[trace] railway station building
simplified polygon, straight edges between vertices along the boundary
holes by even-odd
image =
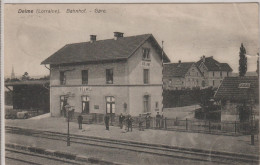
[[[81,43],[67,44],[42,62],[41,64],[49,65],[50,73],[50,111],[52,116],[61,116],[65,104],[69,104],[77,113],[89,114],[93,113],[100,114],[104,114],[108,113],[117,115],[122,113],[134,116],[145,113],[149,113],[153,116],[162,111],[162,91],[162,61],[167,62],[171,62],[152,34],[147,34],[134,36],[124,37],[122,32],[114,32],[114,38],[103,40],[97,40],[95,35],[90,35],[90,41]]]

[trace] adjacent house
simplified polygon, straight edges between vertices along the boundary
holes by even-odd
[[[164,66],[163,77],[164,89],[173,89],[178,90],[184,88],[189,88],[198,87],[202,86],[203,76],[198,68],[194,62],[183,62],[179,61],[178,63],[174,63],[164,64]]]
[[[178,63],[172,63],[164,64],[164,71],[163,75],[164,89],[173,90],[177,90],[185,88],[201,87],[199,88],[207,87],[211,86],[217,88],[225,77],[227,77],[231,76],[232,69],[231,68],[227,63],[221,63],[217,61],[211,57],[207,57],[203,56],[198,62],[183,62],[179,61]]]
[[[259,116],[259,81],[257,76],[251,76],[249,77],[225,77],[214,96],[216,101],[218,101],[221,106],[221,121],[248,121],[251,119],[258,118]]]
[[[162,111],[162,60],[165,62],[171,62],[163,51],[152,34],[148,34],[126,37],[120,32],[114,32],[114,38],[103,40],[97,40],[95,35],[90,35],[90,41],[81,43],[67,44],[42,62],[43,65],[50,64],[50,111],[52,116],[61,116],[65,104],[69,104],[78,113],[117,114],[124,113],[136,116],[142,113],[150,113],[154,115],[158,112]]]
[[[204,78],[204,80],[203,85],[205,82],[205,86],[207,86],[218,87],[221,83],[224,78],[227,77],[231,76],[232,68],[226,63],[221,63],[217,61],[212,57],[214,56],[208,57],[202,56],[202,58],[197,62],[196,63],[197,66],[201,72]]]

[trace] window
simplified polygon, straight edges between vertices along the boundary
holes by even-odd
[[[82,96],[82,113],[84,113],[88,114],[89,112],[89,97],[87,96]]]
[[[148,48],[143,48],[143,57],[142,55],[144,61],[145,60],[150,60],[150,56],[149,52],[150,54],[150,49]]]
[[[212,75],[213,73],[213,78],[215,74],[213,71]]]
[[[155,106],[156,110],[159,110],[159,103],[157,102],[156,101]]]
[[[215,81],[213,79],[212,84],[213,82],[213,87],[215,85]]]
[[[148,95],[144,95],[143,100],[144,110],[145,114],[146,112],[150,112],[150,96]]]
[[[106,98],[106,113],[113,114],[115,114],[115,98],[113,96],[109,96],[107,97]]]
[[[149,69],[144,69],[143,72],[143,78],[144,84],[148,84],[149,82]]]
[[[60,85],[65,85],[66,83],[66,79],[65,72],[64,71],[60,71]]]
[[[220,71],[220,75],[222,78],[222,71]]]
[[[88,70],[82,70],[82,84],[88,84]]]
[[[227,78],[229,76],[229,72],[227,72]]]
[[[109,84],[113,84],[113,69],[106,69],[106,83]]]

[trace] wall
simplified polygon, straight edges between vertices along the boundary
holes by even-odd
[[[65,72],[66,78],[66,85],[81,85],[82,83],[81,70],[88,70],[88,85],[102,85],[106,84],[106,69],[113,69],[113,73],[114,75],[113,80],[113,84],[127,84],[126,66],[126,62],[119,62],[117,63],[90,64],[84,65],[76,65],[60,67],[52,67],[51,69],[50,84],[51,86],[56,85],[60,85],[60,71],[65,70],[70,70],[72,71],[67,71]]]
[[[173,77],[169,78],[164,78],[163,81],[164,85],[164,89],[169,90],[179,90],[185,87],[185,78],[179,77]]]
[[[188,71],[185,76],[185,87],[187,88],[198,87],[202,87],[202,82],[203,78],[197,67],[194,64]]]
[[[237,108],[238,105],[242,105],[241,104],[240,102],[234,102],[226,101],[226,102],[223,107],[222,105],[221,112],[221,121],[239,121],[239,114]],[[259,104],[256,104],[252,106],[254,113],[256,116],[256,118],[259,118]]]
[[[69,105],[74,107],[75,111],[81,113],[82,111],[82,100],[81,96],[85,95],[90,97],[89,105],[90,109],[90,113],[106,113],[106,99],[105,101],[106,96],[114,96],[115,98],[115,114],[119,114],[124,112],[124,103],[128,104],[128,98],[127,89],[126,87],[114,86],[105,87],[103,86],[91,86],[87,88],[89,90],[85,91],[82,91],[80,86],[76,87],[52,87],[51,90],[51,115],[54,116],[59,116],[60,114],[60,96],[66,94],[69,92],[76,95],[72,96],[74,97],[69,97],[68,101]],[[95,109],[94,107],[95,105],[99,105],[99,109]]]
[[[134,87],[130,87],[129,90],[129,102],[130,114],[134,116],[138,116],[139,114],[144,113],[143,96],[145,95],[149,95],[151,100],[150,101],[150,111],[153,117],[154,116],[157,114],[158,110],[159,111],[161,115],[162,105],[162,87],[160,86],[145,86],[147,87],[140,86],[136,86]],[[156,102],[158,102],[158,109],[156,109],[156,105],[155,107]]]
[[[144,84],[143,81],[143,69],[149,69],[150,78],[150,84],[162,84],[162,66],[161,59],[157,52],[156,51],[148,41],[147,41],[133,54],[131,58],[129,58],[127,63],[128,69],[128,80],[129,84]],[[150,53],[151,61],[149,62],[144,62],[147,64],[149,63],[149,66],[143,66],[142,63],[143,62],[142,57],[142,48],[150,48]]]

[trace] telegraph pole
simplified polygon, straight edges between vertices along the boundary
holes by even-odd
[[[164,57],[163,45],[164,41],[162,41],[162,84],[163,82],[163,78],[164,68],[164,61],[163,60],[164,60],[163,56]],[[164,86],[164,85],[163,83],[162,85],[162,113],[164,108],[163,101],[163,92],[164,88],[163,90]]]

